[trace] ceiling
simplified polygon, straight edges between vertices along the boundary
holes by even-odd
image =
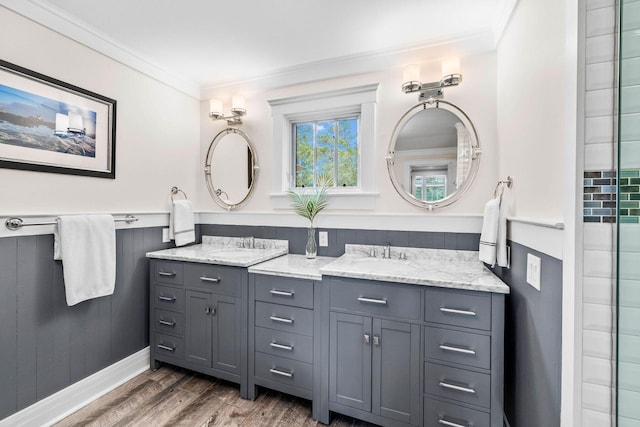
[[[304,69],[323,68],[338,70],[341,63],[356,62],[369,58],[389,57],[402,52],[403,61],[410,60],[407,54],[425,46],[438,45],[455,40],[472,40],[482,37],[495,45],[517,0],[240,0],[223,2],[219,0],[121,0],[98,1],[76,0],[0,0],[0,4],[196,97],[205,89]]]

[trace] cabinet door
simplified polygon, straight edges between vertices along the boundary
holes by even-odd
[[[365,411],[371,411],[371,374],[372,318],[366,317],[330,312],[330,401]]]
[[[212,295],[208,293],[188,290],[186,292],[186,312],[185,339],[185,355],[188,362],[209,367],[211,366],[211,359],[212,339],[211,335],[212,321],[211,311],[212,305]]]
[[[212,348],[213,355],[212,360],[212,366],[213,368],[240,375],[240,348],[241,314],[235,297],[220,295],[212,295],[213,301],[213,328],[211,337],[213,341]]]
[[[420,327],[409,323],[385,320],[374,318],[373,323],[372,350],[372,366],[373,370],[372,381],[372,413],[388,418],[411,424],[419,424],[420,389],[419,385]]]

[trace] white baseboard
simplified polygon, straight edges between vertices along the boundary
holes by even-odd
[[[71,385],[64,389],[0,421],[0,427],[39,426],[50,426],[90,403],[96,399],[150,368],[149,346],[138,352],[109,366],[94,374]]]

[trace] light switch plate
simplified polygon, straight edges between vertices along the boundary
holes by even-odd
[[[162,242],[165,243],[169,242],[171,241],[169,237],[169,228],[163,228],[162,231]]]
[[[327,247],[328,245],[328,232],[326,231],[320,231],[319,234],[319,246],[322,247]]]
[[[536,256],[531,254],[527,254],[527,283],[528,283],[539,291],[541,287],[540,279],[541,275],[541,259]]]

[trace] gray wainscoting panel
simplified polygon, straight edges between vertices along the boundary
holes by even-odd
[[[562,261],[511,241],[511,269],[495,267],[494,271],[512,290],[505,300],[505,412],[511,426],[524,427],[549,427],[560,426],[562,317]],[[526,260],[528,252],[541,258],[541,291],[537,290],[526,282]]]
[[[0,376],[2,383],[0,390],[0,420],[146,347],[148,343],[148,261],[145,256],[146,251],[166,248],[170,245],[161,241],[161,227],[121,230],[116,231],[116,257],[117,267],[115,291],[113,295],[82,302],[72,307],[66,305],[62,266],[60,262],[53,260],[53,235],[46,235],[0,238],[0,244],[0,338]]]

